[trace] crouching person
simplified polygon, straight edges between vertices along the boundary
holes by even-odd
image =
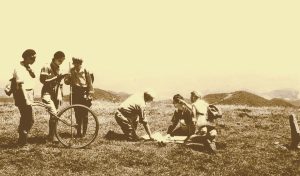
[[[65,77],[64,82],[72,87],[72,104],[79,104],[84,105],[88,107],[91,107],[92,96],[94,92],[93,86],[92,84],[93,80],[93,76],[86,68],[82,67],[83,60],[78,58],[72,58],[74,67],[71,68],[69,76]],[[77,137],[83,137],[86,135],[88,123],[88,110],[79,107],[75,109],[75,113],[76,123],[78,124],[77,133]]]
[[[22,55],[23,59],[15,68],[13,73],[12,84],[12,91],[15,102],[15,104],[18,108],[20,112],[21,118],[20,116],[20,121],[18,129],[19,134],[18,145],[23,146],[27,145],[27,136],[34,122],[34,116],[32,106],[34,99],[34,94],[33,90],[34,86],[34,81],[35,75],[31,68],[30,67],[35,61],[36,56],[36,52],[31,49],[27,49],[29,50],[24,51]]]
[[[173,123],[168,127],[167,134],[167,135],[172,136],[189,136],[195,133],[195,126],[193,122],[193,114],[191,109],[188,108],[183,104],[179,102],[183,100],[183,97],[179,94],[177,94],[173,96],[173,104],[176,109],[174,113],[171,122]]]
[[[144,127],[146,132],[149,136],[150,139],[153,140],[147,119],[145,116],[144,112],[146,105],[146,103],[153,101],[154,96],[153,92],[147,91],[146,92],[140,93],[139,93],[132,95],[122,103],[121,104],[115,114],[115,119],[118,124],[121,128],[127,140],[131,141],[135,141],[139,140],[139,138],[136,133],[136,131],[138,123],[142,123]]]
[[[204,144],[210,151],[211,152],[215,153],[216,151],[216,146],[215,141],[216,143],[217,132],[215,127],[214,120],[213,118],[208,118],[208,113],[210,109],[211,106],[201,98],[201,94],[195,91],[194,91],[192,92],[191,93],[191,97],[192,107],[191,107],[193,114],[196,128],[195,133],[194,135],[188,137],[186,140],[187,141],[189,140],[193,142],[199,142],[204,143]],[[185,101],[181,101],[187,106],[189,105]]]

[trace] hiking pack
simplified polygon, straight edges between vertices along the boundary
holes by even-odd
[[[213,122],[215,119],[223,117],[222,116],[222,112],[214,105],[209,105],[207,108],[207,115],[208,121]]]

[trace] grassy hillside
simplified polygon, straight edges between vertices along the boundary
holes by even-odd
[[[17,138],[17,131],[19,116],[17,109],[11,104],[1,104],[0,109],[1,118],[0,137],[0,175],[231,175],[296,175],[300,173],[300,151],[290,151],[286,147],[290,142],[290,130],[287,116],[292,113],[300,114],[293,109],[276,107],[260,108],[233,105],[219,106],[224,113],[223,118],[217,121],[218,136],[217,141],[218,153],[214,155],[208,154],[202,146],[194,147],[188,147],[177,144],[169,144],[165,147],[159,147],[156,142],[139,142],[111,141],[103,138],[108,130],[121,131],[115,121],[113,115],[119,103],[113,103],[98,101],[93,104],[92,108],[98,116],[100,127],[99,137],[88,149],[65,149],[61,145],[55,146],[46,142],[48,116],[43,109],[35,109],[35,123],[31,132],[29,150],[23,150],[15,145]],[[147,109],[146,113],[149,118],[151,130],[165,133],[170,122],[174,109],[173,105],[165,102],[155,102]],[[140,124],[137,131],[140,136],[146,133]]]

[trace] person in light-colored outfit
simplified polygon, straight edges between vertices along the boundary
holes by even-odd
[[[14,81],[15,86],[13,92],[12,91],[15,102],[15,104],[18,108],[21,116],[20,121],[18,129],[19,136],[18,143],[21,147],[27,144],[27,136],[34,122],[34,115],[33,111],[32,106],[34,99],[34,81],[36,76],[30,66],[31,65],[35,62],[36,54],[35,50],[29,49],[25,51],[24,51],[22,55],[23,59],[14,69],[12,81]]]
[[[133,94],[120,105],[116,113],[115,114],[115,119],[118,124],[121,128],[127,139],[127,140],[131,140],[134,141],[139,140],[139,138],[136,133],[136,131],[138,123],[144,124],[143,125],[145,129],[145,130],[149,136],[149,138],[153,140],[146,116],[145,115],[144,111],[146,106],[146,103],[153,101],[154,95],[155,94],[151,91],[145,91],[145,92]]]

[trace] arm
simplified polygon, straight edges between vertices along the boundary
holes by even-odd
[[[64,82],[66,85],[70,85],[71,83],[71,76],[67,76],[64,78]]]
[[[40,77],[40,82],[43,84],[47,84],[52,83],[60,79],[57,78],[62,78],[60,77],[62,76],[58,75],[52,78],[47,79],[47,75],[45,75],[41,74]]]
[[[149,125],[146,121],[146,123],[143,123],[143,125],[147,134],[148,134],[150,139],[153,140],[153,139],[150,129]]]
[[[139,108],[140,113],[139,117],[140,115],[140,121],[139,119],[140,123],[142,123],[146,132],[149,136],[150,140],[153,140],[149,125],[147,120],[145,116],[144,109],[140,107]]]
[[[180,103],[184,105],[184,106],[190,110],[192,110],[192,106],[185,101],[183,100],[179,100]]]
[[[172,135],[173,132],[179,122],[179,117],[178,119],[177,111],[175,111],[171,121],[173,123],[168,127],[167,134]]]

